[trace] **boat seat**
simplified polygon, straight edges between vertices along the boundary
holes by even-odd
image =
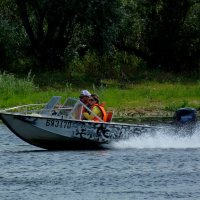
[[[111,122],[112,120],[113,114],[114,113],[110,111],[108,112],[107,113],[107,118],[106,122]]]
[[[61,96],[53,96],[43,109],[41,110],[40,114],[49,114],[49,113],[55,106],[60,100],[61,98]]]

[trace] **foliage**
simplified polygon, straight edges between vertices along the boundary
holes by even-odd
[[[146,23],[145,28],[145,37],[146,51],[149,57],[148,60],[150,67],[160,67],[168,71],[172,71],[179,72],[183,70],[187,70],[191,63],[187,61],[191,52],[195,50],[184,44],[188,44],[188,40],[191,46],[191,36],[197,34],[196,30],[192,30],[190,26],[184,28],[187,18],[190,17],[189,11],[193,9],[191,3],[190,5],[190,0],[185,1],[178,1],[168,0],[166,1],[147,1],[145,6],[147,15]],[[195,48],[200,45],[196,43]],[[197,68],[198,63],[197,61],[196,66]],[[189,37],[185,37],[186,34]],[[197,39],[193,37],[195,40]]]
[[[166,0],[149,1],[149,0],[142,1],[136,0],[130,0],[125,3],[123,8],[125,11],[124,23],[122,25],[122,31],[116,45],[119,49],[135,55],[143,59],[147,64],[149,69],[162,69],[166,71],[180,72],[183,71],[191,71],[191,67],[194,69],[199,69],[199,49],[199,21],[197,21],[200,12],[199,1],[184,0],[180,1]],[[124,29],[126,34],[124,36]]]
[[[21,98],[22,98],[31,94],[37,91],[37,87],[33,84],[33,80],[29,74],[26,79],[20,79],[16,78],[13,74],[8,74],[4,72],[0,74],[0,83],[1,101],[2,101],[6,103],[8,100],[13,98],[17,96]]]
[[[102,44],[108,44],[113,32],[110,27],[114,27],[114,19],[106,16],[113,13],[111,8],[113,8],[118,0],[106,1],[93,1],[95,0],[81,2],[76,0],[61,0],[57,1],[45,0],[38,0],[34,1],[28,0],[20,1],[22,0],[16,0],[20,16],[24,27],[31,44],[30,48],[30,52],[34,58],[35,63],[37,67],[44,69],[52,70],[56,68],[62,69],[65,65],[66,57],[71,58],[66,53],[74,50],[78,53],[86,51],[89,48],[96,48],[98,52],[101,52],[103,48]],[[77,41],[77,37],[84,35],[87,38],[92,35],[89,41],[81,37],[82,40]],[[84,30],[83,34],[80,33]],[[86,31],[88,35],[84,33]]]
[[[120,8],[121,4],[119,0],[106,0],[102,1],[96,0],[92,0],[94,1],[90,1],[89,8],[87,12],[88,13],[87,18],[88,25],[91,27],[92,34],[91,37],[88,42],[92,49],[95,49],[97,53],[100,57],[109,51],[106,50],[111,49],[113,48],[109,48],[113,45],[112,43],[113,39],[115,39],[116,35],[117,30],[118,32],[118,24],[120,20]]]
[[[49,71],[51,74],[58,70],[67,76],[68,80],[76,79],[93,81],[94,83],[101,84],[101,79],[116,79],[123,82],[135,82],[139,78],[143,79],[146,71],[151,71],[156,73],[158,70],[180,74],[190,74],[199,77],[200,67],[200,4],[199,0],[182,0],[178,1],[170,0],[106,0],[102,1],[96,0],[86,0],[82,1],[74,0],[60,0],[56,1],[46,0],[1,0],[0,5],[0,65],[1,71],[8,71],[20,74],[27,73],[30,69],[35,72]]]
[[[114,81],[109,80],[111,84],[98,87],[94,85],[89,85],[85,87],[92,93],[96,93],[99,95],[101,102],[105,102],[106,108],[108,110],[113,110],[115,115],[115,116],[120,115],[124,116],[127,115],[133,116],[136,115],[145,115],[146,112],[152,115],[160,112],[161,114],[173,111],[173,112],[178,108],[187,106],[188,107],[193,107],[199,110],[200,109],[199,105],[200,97],[199,98],[200,84],[198,83],[184,83],[184,88],[182,83],[159,83],[151,81],[147,81],[142,83],[136,84],[126,84],[126,88],[123,88]],[[76,88],[68,83],[61,88],[54,88],[50,87],[46,88],[40,88],[36,87],[33,83],[33,78],[30,73],[25,79],[20,79],[11,74],[4,73],[0,75],[0,90],[2,97],[0,100],[0,108],[8,107],[25,104],[34,103],[45,103],[53,96],[57,95],[63,97],[61,104],[69,96],[77,98],[80,92],[83,88],[83,86]]]
[[[17,72],[19,73],[24,71],[26,67],[25,65],[28,61],[26,49],[28,42],[26,36],[19,18],[17,14],[17,8],[15,4],[12,0],[4,0],[0,2],[0,47],[1,51],[0,56],[4,56],[0,59],[2,63],[0,67],[1,71],[5,71],[3,70]]]

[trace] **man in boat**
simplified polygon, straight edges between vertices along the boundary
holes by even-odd
[[[106,122],[107,120],[107,115],[103,105],[99,104],[99,100],[98,95],[94,94],[90,94],[92,95],[90,96],[88,101],[89,105],[88,107],[89,107],[94,114],[95,114],[101,119]],[[83,112],[83,115],[86,120],[101,121],[98,118],[91,113],[85,112]]]
[[[91,95],[91,93],[87,90],[82,90],[79,97],[79,100],[88,107],[90,106],[88,100]],[[86,108],[81,105],[79,106],[78,106],[75,112],[76,113],[75,115],[75,119],[79,119],[83,120],[84,119],[84,115],[83,117],[82,113],[87,111]]]
[[[91,95],[91,93],[87,90],[82,90],[79,97],[80,101],[86,105],[88,104],[88,100]]]

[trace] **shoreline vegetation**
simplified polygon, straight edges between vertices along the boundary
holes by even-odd
[[[100,86],[96,87],[92,84],[87,83],[85,86],[76,84],[66,83],[62,85],[54,84],[55,85],[38,86],[39,84],[34,82],[34,77],[30,73],[24,78],[18,78],[12,74],[0,73],[0,91],[1,95],[0,102],[0,109],[2,109],[19,105],[34,103],[46,103],[53,96],[62,96],[62,102],[68,97],[78,97],[81,90],[83,89],[87,89],[92,93],[97,93],[102,101],[106,103],[106,110],[112,110],[116,119],[121,120],[126,119],[133,121],[143,119],[155,119],[157,118],[168,119],[172,118],[176,109],[183,107],[191,107],[196,108],[199,113],[200,107],[200,82],[197,81],[193,82],[173,82],[175,83],[165,82],[147,81],[139,83],[129,83],[117,85],[113,80],[104,80]]]
[[[111,0],[67,1],[63,0],[59,1],[41,0],[37,1],[1,0],[0,5],[1,11],[0,20],[0,109],[13,106],[32,103],[45,103],[53,96],[58,95],[63,96],[63,101],[68,96],[78,97],[81,90],[86,89],[98,94],[101,100],[106,102],[106,109],[114,110],[114,117],[125,118],[165,117],[172,116],[176,109],[183,107],[192,107],[199,110],[200,94],[200,19],[200,2],[193,0],[182,1],[162,0],[158,1],[140,0]]]

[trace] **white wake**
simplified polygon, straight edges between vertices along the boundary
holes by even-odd
[[[199,128],[195,130],[195,131],[192,135],[184,136],[168,134],[167,135],[163,133],[162,132],[162,131],[157,132],[155,135],[147,135],[136,137],[131,138],[127,140],[123,141],[116,142],[112,143],[112,148],[122,149],[135,148],[141,149],[146,148],[175,148],[179,149],[186,148],[200,148],[200,128]]]

